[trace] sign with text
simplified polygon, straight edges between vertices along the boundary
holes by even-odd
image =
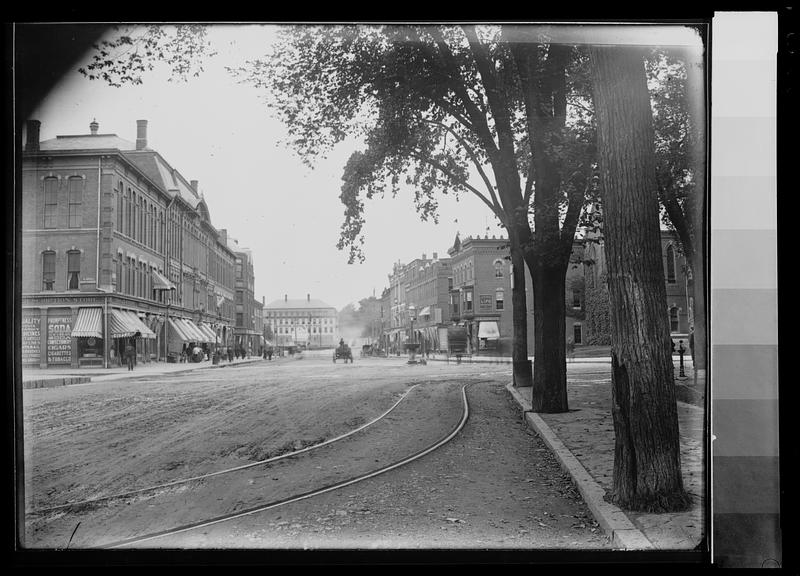
[[[479,295],[479,310],[484,311],[492,311],[492,295]]]
[[[47,318],[47,361],[48,365],[61,364],[70,364],[72,360],[71,347],[72,315],[57,316],[52,316]]]
[[[40,315],[38,310],[33,314],[23,314],[21,321],[22,337],[21,362],[24,364],[39,364],[41,359],[41,342]]]

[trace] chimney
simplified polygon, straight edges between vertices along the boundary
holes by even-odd
[[[38,120],[28,120],[27,125],[27,134],[26,151],[31,152],[38,152],[40,149],[39,145],[40,135],[40,130],[41,122]]]
[[[285,302],[289,303],[288,302],[288,294],[285,294]]]
[[[97,135],[98,133],[99,125],[95,119],[89,124],[91,135]]]
[[[307,302],[310,302],[310,294],[311,293],[307,294]]]
[[[192,189],[196,192],[198,191],[198,180],[191,180],[190,183]]]
[[[147,146],[147,120],[137,120],[137,129],[136,150],[144,150]]]

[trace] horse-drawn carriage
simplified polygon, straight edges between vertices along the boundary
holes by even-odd
[[[351,349],[348,345],[341,341],[339,345],[334,349],[333,356],[333,362],[335,363],[337,359],[343,359],[347,363],[348,359],[351,364],[353,362],[353,358]]]

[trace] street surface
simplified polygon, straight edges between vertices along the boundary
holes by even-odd
[[[354,364],[333,363],[329,353],[228,367],[129,379],[24,391],[27,547],[98,547],[251,509],[363,475],[413,455],[448,435],[462,417],[461,389],[466,383],[470,414],[464,428],[445,446],[401,467],[340,489],[238,518],[151,540],[140,547],[257,548],[572,548],[608,548],[608,543],[572,484],[540,439],[528,429],[504,386],[511,380],[509,364],[406,364],[406,358],[355,358]],[[402,399],[386,417],[345,439],[282,460],[138,494],[49,511],[42,509],[126,492],[250,464],[320,443],[360,427],[386,412]]]

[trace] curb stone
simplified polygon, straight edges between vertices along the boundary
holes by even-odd
[[[584,500],[597,521],[611,541],[612,546],[628,550],[639,550],[656,548],[653,544],[633,523],[620,508],[604,500],[605,491],[591,476],[582,465],[538,414],[530,412],[531,406],[519,393],[511,382],[505,387],[523,409],[526,421],[545,442],[558,459],[563,469],[570,473]]]

